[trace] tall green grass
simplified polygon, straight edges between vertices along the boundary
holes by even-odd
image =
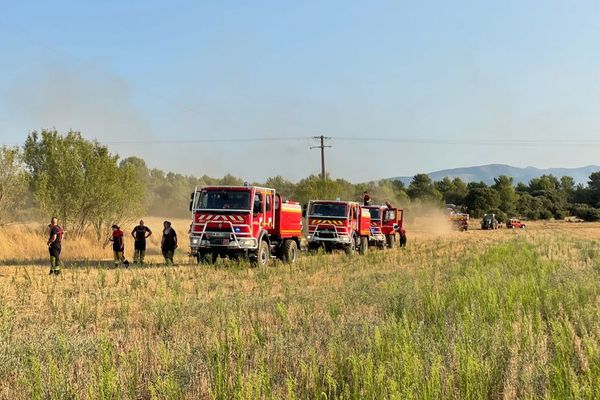
[[[415,242],[406,251],[372,252],[366,257],[322,256],[303,259],[299,264],[255,270],[234,264],[205,267],[150,268],[124,271],[87,268],[68,270],[56,280],[33,267],[12,269],[10,277],[0,281],[0,398],[182,399],[187,398],[228,399],[282,398],[297,399],[367,399],[600,398],[600,254],[594,241],[546,235],[502,235],[496,241],[474,241],[469,245],[448,240]]]

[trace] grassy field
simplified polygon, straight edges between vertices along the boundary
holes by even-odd
[[[247,399],[270,398],[305,399],[361,399],[600,398],[600,224],[533,224],[528,230],[448,232],[443,229],[411,229],[407,249],[371,252],[365,257],[348,258],[341,254],[304,257],[293,267],[280,264],[264,269],[251,269],[245,264],[220,264],[215,267],[185,265],[169,268],[160,265],[126,269],[109,269],[99,261],[110,259],[110,249],[95,250],[91,243],[81,242],[75,254],[89,261],[75,262],[73,252],[61,277],[47,276],[47,264],[37,265],[36,258],[45,256],[44,247],[20,258],[11,250],[0,251],[0,258],[13,265],[0,266],[0,399],[52,399],[75,398],[100,399]],[[182,251],[180,263],[188,262]]]

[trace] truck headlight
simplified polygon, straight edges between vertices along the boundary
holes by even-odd
[[[193,246],[197,246],[200,242],[200,238],[196,237],[192,237],[191,239],[190,237],[190,244]]]

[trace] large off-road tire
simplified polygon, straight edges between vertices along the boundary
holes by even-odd
[[[368,238],[364,236],[363,235],[360,239],[359,248],[359,254],[364,255],[367,253],[368,249]]]
[[[259,244],[255,257],[254,256],[252,260],[252,264],[256,267],[262,267],[268,265],[270,258],[270,250],[269,245],[266,240],[262,240]]]
[[[353,236],[351,241],[352,242],[344,246],[344,252],[349,256],[353,256],[356,254],[357,244],[358,246],[357,239],[355,236]]]
[[[393,249],[395,246],[395,235],[387,235],[386,239],[387,247],[391,249]]]
[[[292,263],[296,262],[298,255],[298,247],[296,241],[292,240],[293,239],[289,239],[284,241],[281,252],[281,258],[284,263]]]

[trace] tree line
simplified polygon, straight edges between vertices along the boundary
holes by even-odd
[[[219,178],[184,175],[148,167],[144,160],[138,157],[121,158],[99,142],[87,140],[78,132],[72,131],[62,134],[54,130],[31,131],[22,147],[0,147],[0,224],[37,219],[44,215],[57,215],[72,234],[80,235],[92,230],[100,240],[113,224],[133,221],[143,214],[171,218],[190,216],[187,207],[190,193],[195,186],[214,185],[243,185],[243,179],[229,175]],[[545,219],[562,219],[570,215],[589,221],[600,221],[600,171],[590,175],[587,185],[577,184],[570,176],[557,177],[546,175],[531,180],[528,184],[514,183],[510,176],[498,176],[491,185],[481,182],[465,182],[459,178],[432,181],[427,174],[416,174],[408,186],[397,180],[389,179],[354,184],[344,179],[311,175],[295,183],[277,175],[269,178],[264,182],[249,183],[275,188],[285,197],[304,203],[311,199],[361,199],[363,191],[368,191],[375,202],[388,201],[416,212],[433,207],[443,208],[445,204],[452,204],[476,218],[493,211],[501,221],[516,215],[530,220]]]

